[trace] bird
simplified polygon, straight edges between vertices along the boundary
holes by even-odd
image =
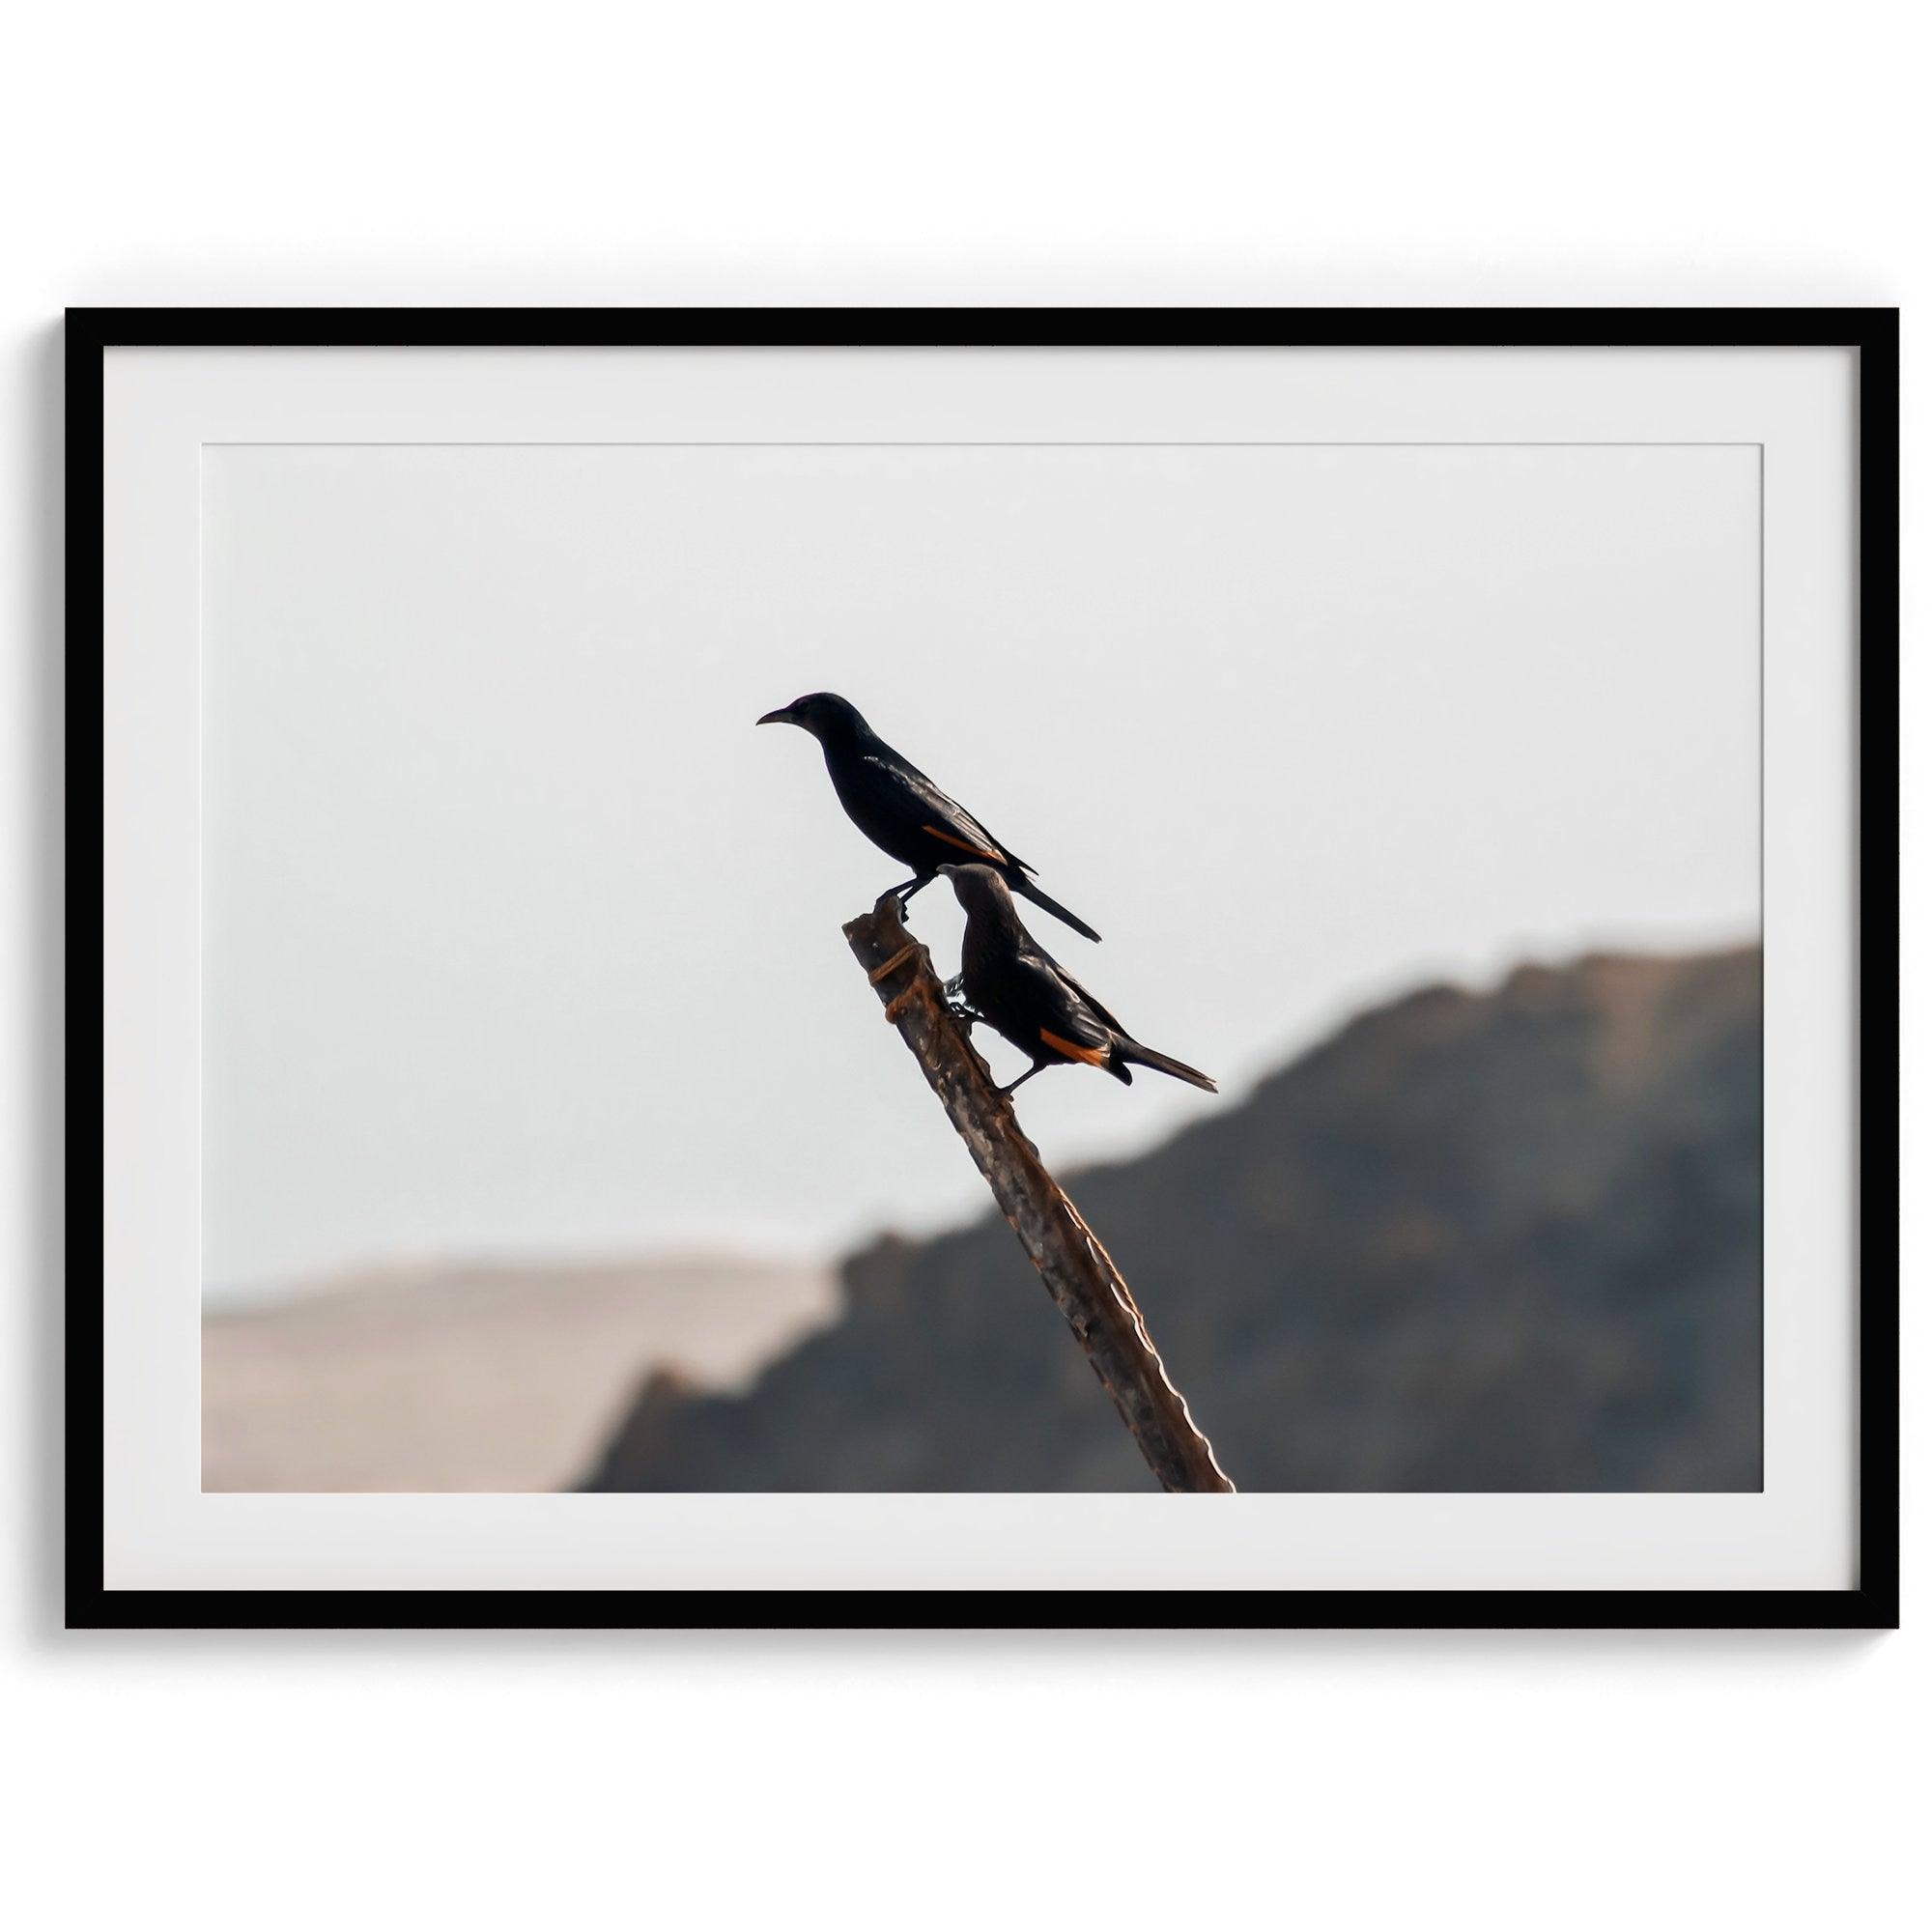
[[[960,980],[970,1018],[983,1020],[1034,1062],[1028,1071],[999,1091],[1008,1096],[1045,1066],[1089,1064],[1130,1085],[1132,1065],[1148,1066],[1210,1093],[1219,1091],[1214,1079],[1134,1039],[1092,993],[1039,946],[1019,920],[1006,879],[989,866],[968,864],[941,866],[966,914]]]
[[[854,705],[837,694],[816,691],[759,718],[756,724],[784,724],[801,727],[818,741],[837,794],[849,818],[874,844],[914,870],[914,877],[892,889],[903,908],[951,861],[964,857],[994,868],[1009,887],[1090,940],[1099,941],[1098,932],[1033,884],[1033,869],[925,775],[876,735]]]

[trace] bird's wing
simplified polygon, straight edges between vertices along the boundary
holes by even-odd
[[[1126,1030],[1077,979],[1036,943],[1030,953],[1021,954],[1024,965],[1050,978],[1059,995],[1057,1003],[1072,1024],[1072,1037],[1087,1045],[1110,1044],[1115,1034],[1125,1036]]]
[[[915,766],[895,754],[887,766],[903,783],[919,812],[918,829],[929,836],[942,850],[941,863],[958,857],[1014,866],[1031,874],[1035,869],[1011,851],[969,812]]]

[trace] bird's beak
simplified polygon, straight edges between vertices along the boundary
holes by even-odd
[[[958,868],[951,865],[941,865],[937,869],[939,874],[950,878],[954,876]]]
[[[756,720],[756,724],[761,725],[774,723],[791,724],[795,721],[790,707],[784,707],[767,713]]]

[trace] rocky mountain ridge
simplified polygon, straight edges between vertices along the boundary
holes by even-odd
[[[1172,1374],[1237,1485],[1250,1491],[1750,1490],[1760,1486],[1761,967],[1753,948],[1687,957],[1594,954],[1561,967],[1524,966],[1489,993],[1434,985],[1359,1016],[1232,1107],[1137,1159],[1062,1177],[1132,1285]],[[844,1316],[779,1359],[744,1393],[701,1393],[669,1374],[650,1378],[583,1480],[589,1490],[1145,1490],[1148,1474],[1009,1230],[993,1216],[925,1242],[882,1238],[843,1264]]]

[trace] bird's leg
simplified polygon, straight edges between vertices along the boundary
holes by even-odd
[[[1018,1088],[1039,1071],[1049,1063],[1042,1062],[1036,1064],[1026,1072],[1008,1085],[997,1090],[1004,1096],[1010,1097]]]
[[[891,889],[891,893],[899,898],[901,914],[908,908],[914,895],[932,880],[933,874],[917,876]]]
[[[942,992],[949,1011],[955,1021],[970,1030],[976,1023],[987,1023],[983,1014],[980,1013],[963,995],[963,972],[943,983]]]

